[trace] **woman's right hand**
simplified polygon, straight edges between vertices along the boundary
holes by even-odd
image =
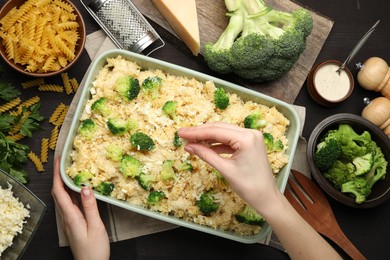
[[[217,170],[227,179],[236,193],[248,203],[259,210],[270,204],[274,195],[281,195],[276,186],[273,174],[270,168],[266,150],[261,132],[256,130],[242,128],[238,126],[226,123],[216,122],[188,128],[183,128],[179,130],[179,137],[189,141],[185,147],[185,151],[198,156]],[[230,156],[222,156],[222,154],[230,154]]]

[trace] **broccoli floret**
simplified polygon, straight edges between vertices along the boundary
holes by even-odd
[[[354,158],[352,162],[354,165],[356,169],[355,171],[355,175],[358,175],[356,176],[362,175],[370,171],[374,163],[374,158],[373,153],[368,153],[368,154],[358,157]]]
[[[130,136],[130,141],[133,147],[134,147],[139,151],[149,151],[154,149],[155,145],[154,141],[147,135],[141,132],[137,132]]]
[[[143,172],[141,172],[138,177],[138,182],[142,188],[148,191],[152,188],[152,185],[155,180],[156,179],[154,175],[151,174],[147,174]]]
[[[369,186],[372,187],[376,182],[385,178],[386,177],[387,169],[388,162],[386,160],[383,153],[380,148],[380,147],[377,146],[375,142],[372,142],[371,146],[373,146],[372,150],[374,151],[374,161],[373,165],[371,169],[366,175],[366,176],[369,181]]]
[[[177,107],[177,102],[175,101],[168,101],[163,105],[162,110],[163,114],[170,118],[171,119],[175,121],[177,121],[176,111]]]
[[[214,92],[214,101],[216,108],[223,110],[227,108],[230,102],[229,96],[228,95],[225,90],[221,87],[216,87],[215,91]]]
[[[118,118],[109,118],[107,122],[107,126],[111,133],[115,135],[121,135],[125,133],[129,130],[129,125],[128,121]]]
[[[126,76],[118,79],[115,86],[120,96],[121,96],[126,100],[130,101],[134,99],[138,96],[140,89],[140,85],[138,79],[131,76]]]
[[[124,155],[122,158],[121,163],[120,161],[119,169],[121,173],[124,177],[130,177],[134,178],[140,175],[141,173],[141,169],[142,165],[140,161],[132,156],[130,155]]]
[[[281,140],[275,140],[272,134],[265,132],[264,131],[263,136],[264,141],[266,148],[266,149],[268,153],[278,151],[282,151],[284,147],[284,146]]]
[[[175,177],[175,173],[173,168],[173,164],[174,164],[173,160],[165,160],[162,165],[162,169],[160,173],[162,180],[166,181],[167,180],[171,179]]]
[[[342,184],[341,187],[341,191],[344,193],[350,193],[355,197],[355,201],[358,205],[364,202],[369,194],[371,193],[371,188],[370,188],[366,178],[362,177],[358,177],[351,181]]]
[[[248,205],[246,205],[243,210],[239,213],[235,215],[235,217],[238,222],[247,224],[252,225],[262,225],[265,221],[263,217],[252,207]]]
[[[178,132],[177,130],[174,134],[173,145],[176,147],[180,147],[182,146],[182,142],[181,139],[178,134]]]
[[[117,162],[121,161],[123,152],[121,148],[121,147],[118,146],[113,144],[111,144],[106,147],[106,154],[107,158],[108,158],[116,162]]]
[[[314,160],[315,164],[321,171],[325,171],[330,169],[332,167],[336,160],[338,160],[341,155],[341,145],[336,139],[332,138],[323,141],[318,144],[317,147],[316,151],[314,155]]]
[[[351,181],[355,178],[355,168],[353,164],[349,162],[348,163],[344,163],[340,160],[336,160],[336,161],[331,168],[327,171],[323,173],[324,177],[330,181],[337,189],[340,189],[342,184]]]
[[[147,200],[147,204],[151,206],[155,206],[155,205],[159,204],[159,202],[165,198],[167,197],[163,191],[153,191],[149,193]]]
[[[83,170],[76,175],[73,180],[75,185],[80,186],[91,186],[91,182],[90,184],[91,179],[95,176],[90,172],[85,170]]]
[[[186,161],[181,163],[175,168],[180,172],[185,171],[193,171],[193,167],[190,161]]]
[[[259,82],[274,80],[279,78],[284,75],[290,70],[306,47],[306,38],[311,33],[313,26],[313,20],[309,11],[303,8],[297,9],[291,13],[272,9],[262,0],[226,0],[225,4],[228,11],[229,22],[225,30],[220,36],[216,43],[205,43],[205,59],[209,67],[216,72],[224,74],[230,73],[234,73],[250,81]]]
[[[261,113],[255,112],[245,117],[244,122],[244,126],[245,128],[256,129],[260,129],[266,126],[267,123],[265,119],[263,119]]]
[[[159,94],[159,90],[162,84],[162,80],[161,78],[157,76],[152,76],[154,77],[149,77],[147,78],[143,81],[141,86],[143,91],[149,96],[153,99],[157,98]]]
[[[198,206],[200,210],[204,215],[208,215],[217,210],[218,210],[219,206],[219,205],[216,201],[216,200],[212,191],[208,191],[203,193],[202,193],[199,199],[199,200],[196,201],[196,205]]]
[[[113,190],[115,186],[114,185],[113,183],[109,182],[107,182],[101,181],[97,187],[95,189],[101,193],[101,194],[105,196],[109,196]]]
[[[108,99],[104,97],[102,97],[97,100],[91,105],[91,110],[100,114],[105,117],[107,117],[110,113],[111,112],[109,107],[108,106]]]
[[[80,126],[78,130],[79,134],[80,134],[85,137],[89,139],[93,137],[95,132],[96,132],[97,128],[96,124],[95,123],[92,119],[89,118],[82,121]]]

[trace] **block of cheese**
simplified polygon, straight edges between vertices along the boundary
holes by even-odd
[[[180,39],[184,42],[194,55],[198,55],[200,47],[199,29],[198,24],[196,4],[195,0],[152,0],[153,3],[164,18],[172,28]]]

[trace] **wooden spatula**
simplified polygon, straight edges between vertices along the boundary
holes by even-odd
[[[345,235],[339,226],[327,199],[318,186],[307,177],[301,173],[295,170],[290,170],[294,178],[290,177],[288,181],[289,187],[286,188],[284,194],[288,200],[299,214],[318,232],[332,240],[341,248],[353,259],[366,259]]]

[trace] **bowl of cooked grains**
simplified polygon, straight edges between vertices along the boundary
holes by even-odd
[[[31,241],[39,226],[46,210],[45,204],[30,190],[27,187],[20,183],[0,168],[0,228],[1,232],[0,241],[0,259],[20,259]]]
[[[84,48],[86,36],[86,31],[84,22],[80,13],[76,7],[71,1],[67,0],[33,1],[35,0],[10,0],[3,5],[0,11],[0,55],[9,66],[26,75],[34,77],[46,77],[55,75],[63,72],[69,69],[79,58]]]

